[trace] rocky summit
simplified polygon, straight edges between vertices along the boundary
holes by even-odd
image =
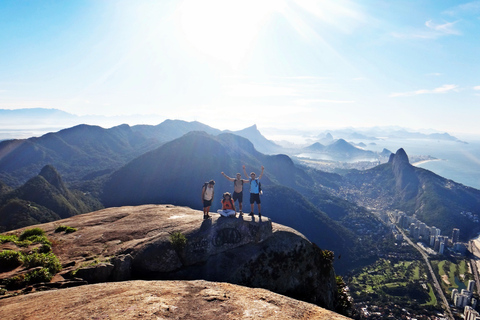
[[[207,319],[211,320],[224,319],[317,319],[342,320],[347,318],[314,305],[283,296],[263,289],[256,289],[225,283],[219,283],[203,281],[131,281],[127,282],[104,283],[52,291],[41,292],[0,300],[0,319],[18,320],[23,319],[152,319]]]
[[[36,226],[44,230],[53,247],[53,251],[64,268],[47,284],[39,284],[23,289],[25,293],[53,287],[61,288],[72,285],[131,280],[203,280],[232,283],[249,287],[262,288],[331,309],[335,308],[337,287],[330,252],[322,250],[310,242],[301,234],[290,228],[274,223],[268,217],[222,217],[215,213],[211,219],[203,220],[202,211],[170,205],[145,205],[141,206],[110,208]],[[59,225],[76,228],[76,232],[54,232]],[[22,266],[9,272],[8,277],[24,271]],[[24,230],[20,229],[9,233],[19,234]],[[6,298],[1,303],[7,303],[13,298]],[[0,274],[0,279],[7,276]]]

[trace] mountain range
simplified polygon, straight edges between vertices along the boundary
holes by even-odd
[[[189,122],[178,120],[167,120],[156,126],[146,125],[138,125],[131,127],[127,125],[121,125],[107,129],[97,126],[81,125],[46,134],[36,138],[5,140],[0,142],[0,180],[12,186],[19,186],[40,171],[43,166],[49,164],[55,167],[66,181],[71,182],[90,180],[114,171],[135,158],[189,132],[196,131],[202,131],[214,135],[220,134],[221,131],[195,121]],[[276,145],[261,135],[255,125],[238,132],[232,132],[238,135],[248,137],[265,152],[274,149]]]
[[[338,139],[325,146],[319,142],[315,142],[315,143],[302,149],[301,148],[301,152],[308,153],[315,153],[320,155],[324,155],[328,160],[335,161],[361,161],[377,159],[384,154],[380,154],[354,146],[343,139]]]
[[[55,132],[36,138],[2,141],[0,146],[0,193],[2,200],[0,223],[5,230],[18,227],[17,220],[24,224],[49,221],[104,207],[151,203],[156,204],[167,203],[201,209],[201,188],[204,182],[213,179],[217,182],[215,186],[216,194],[212,210],[218,209],[222,192],[233,190],[233,183],[220,176],[222,171],[233,177],[243,167],[258,174],[261,166],[266,166],[263,179],[262,211],[274,221],[297,229],[322,248],[332,250],[341,258],[334,266],[341,273],[377,256],[379,242],[374,238],[386,233],[385,227],[369,210],[401,210],[441,229],[446,235],[454,228],[462,228],[461,237],[467,239],[478,231],[478,226],[460,214],[461,210],[475,212],[480,203],[480,191],[453,182],[424,169],[412,167],[403,148],[390,157],[390,161],[368,170],[351,170],[341,175],[324,172],[296,164],[286,154],[267,154],[279,146],[264,138],[255,126],[236,132],[223,132],[200,123],[175,120],[167,120],[156,126],[141,125],[132,127],[124,125],[106,129],[97,126],[81,125]],[[359,150],[344,140],[338,140],[326,148],[352,154]],[[244,208],[248,209],[248,190],[244,196]],[[376,230],[365,236],[365,230]]]

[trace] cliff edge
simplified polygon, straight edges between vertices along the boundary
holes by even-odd
[[[49,283],[30,286],[22,290],[28,292],[79,284],[134,280],[206,280],[216,282],[226,282],[249,287],[262,288],[331,309],[335,308],[337,287],[330,252],[322,250],[307,240],[303,235],[292,229],[272,222],[267,218],[249,217],[225,218],[213,213],[213,219],[203,220],[201,211],[170,205],[142,205],[144,206],[110,208],[36,226],[44,230],[52,243],[53,251],[64,268]],[[13,270],[0,274],[3,279],[26,272],[25,267],[21,266]],[[76,228],[75,233],[54,232],[59,225]],[[21,234],[23,228],[9,233]]]

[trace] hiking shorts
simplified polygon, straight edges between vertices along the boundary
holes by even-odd
[[[211,206],[212,202],[212,200],[205,200],[204,198],[203,202],[203,206],[204,208],[209,207]]]
[[[256,202],[258,204],[262,203],[261,202],[260,199],[260,195],[257,193],[250,193],[250,204],[252,204]]]
[[[243,201],[243,192],[237,193],[238,192],[234,192],[232,198],[234,202],[238,200],[239,203],[242,203]]]

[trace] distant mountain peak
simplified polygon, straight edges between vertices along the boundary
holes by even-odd
[[[389,163],[405,163],[409,164],[409,159],[407,154],[403,148],[399,148],[395,154],[391,154],[389,159]]]
[[[64,194],[65,194],[66,190],[67,190],[60,175],[54,167],[50,165],[45,165],[42,169],[39,175],[41,176],[52,185]]]
[[[253,131],[257,132],[258,130],[257,126],[258,125],[254,124],[253,125],[242,130],[243,131],[248,131],[253,132]]]

